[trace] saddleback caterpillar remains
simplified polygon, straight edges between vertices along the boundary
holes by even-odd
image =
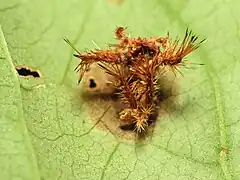
[[[168,68],[174,72],[179,70],[179,66],[185,66],[187,63],[183,61],[184,57],[185,57],[192,52],[197,49],[204,40],[198,41],[198,37],[192,34],[192,31],[186,30],[183,40],[179,44],[179,38],[173,41],[169,38],[169,32],[166,37],[148,38],[131,38],[125,34],[126,27],[116,27],[115,34],[116,38],[119,42],[118,44],[110,45],[108,49],[104,50],[98,49],[82,53],[78,51],[68,39],[63,39],[78,53],[73,55],[81,60],[75,69],[80,75],[79,82],[80,82],[84,74],[89,68],[92,63],[96,63],[108,74],[113,77],[114,80],[109,83],[116,89],[116,93],[123,104],[124,108],[119,114],[119,119],[129,125],[138,134],[145,133],[149,125],[153,120],[151,115],[156,114],[158,103],[158,96],[159,86],[158,81],[160,74],[160,69]]]

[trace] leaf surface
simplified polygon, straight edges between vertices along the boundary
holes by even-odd
[[[118,5],[115,1],[91,0],[36,1],[0,0],[0,19],[13,60],[8,65],[1,73],[12,81],[6,88],[14,87],[18,93],[11,93],[14,97],[4,97],[2,106],[7,107],[5,102],[22,101],[22,110],[21,125],[17,126],[11,125],[14,130],[24,126],[22,122],[24,119],[31,139],[31,144],[26,133],[20,138],[30,144],[35,151],[27,161],[35,167],[35,157],[39,173],[42,179],[166,179],[187,179],[226,180],[240,179],[240,136],[239,111],[240,101],[239,84],[240,80],[239,71],[240,39],[239,0],[213,1],[176,0],[170,1],[165,0],[161,1],[127,0]],[[103,115],[105,109],[93,104],[91,109],[79,95],[77,80],[77,74],[73,70],[79,61],[72,57],[73,52],[67,44],[63,42],[63,37],[68,37],[80,51],[96,48],[91,40],[103,49],[107,44],[115,42],[113,33],[117,25],[127,26],[129,33],[133,36],[165,36],[168,30],[173,38],[178,35],[182,37],[187,26],[202,38],[207,38],[206,42],[196,51],[186,58],[191,62],[204,63],[204,66],[194,66],[194,69],[182,69],[184,76],[178,78],[178,84],[175,88],[180,91],[177,98],[173,98],[174,104],[167,104],[163,106],[151,140],[146,141],[144,145],[137,144],[133,141],[124,139],[114,136],[111,132],[95,127],[95,122],[91,119],[98,119]],[[40,78],[20,78],[22,97],[16,77],[11,64],[18,65],[26,65],[39,69],[44,76]],[[16,108],[6,108],[13,117],[17,117]],[[30,171],[37,178],[37,171]],[[3,79],[1,84],[5,84],[7,80]],[[31,168],[26,163],[24,168]],[[112,119],[104,117],[105,121]]]
[[[24,115],[20,85],[18,80],[17,73],[13,65],[2,30],[0,25],[0,64],[1,62],[0,74],[1,78],[0,83],[0,110],[1,108],[0,124],[1,128],[0,133],[0,146],[1,150],[0,155],[0,164],[1,172],[0,174],[2,179],[26,179],[24,180],[40,179],[36,160],[31,141],[26,127]]]

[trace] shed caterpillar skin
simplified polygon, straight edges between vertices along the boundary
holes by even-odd
[[[158,82],[160,74],[160,70],[166,67],[174,72],[180,72],[179,68],[188,64],[188,63],[183,60],[188,55],[197,49],[205,40],[198,41],[198,37],[191,32],[193,31],[186,30],[185,35],[182,41],[178,39],[172,41],[168,32],[167,37],[145,38],[140,37],[134,38],[128,37],[125,32],[127,28],[121,27],[117,27],[115,31],[115,37],[120,43],[109,45],[109,48],[104,50],[98,49],[82,53],[77,50],[69,40],[65,39],[65,41],[77,52],[73,55],[81,60],[75,69],[79,74],[79,82],[81,81],[87,70],[93,63],[97,63],[105,73],[112,77],[109,82],[112,88],[113,92],[117,94],[120,100],[124,105],[124,109],[119,114],[119,119],[133,128],[138,134],[145,133],[149,125],[154,120],[150,118],[156,112],[158,104],[158,96],[159,86]]]
[[[105,73],[103,69],[97,64],[95,63],[90,66],[89,70],[85,73],[83,78],[82,81],[84,88],[84,92],[86,92],[92,94],[110,94],[114,93],[115,89],[108,83],[111,82],[113,79],[113,77]]]

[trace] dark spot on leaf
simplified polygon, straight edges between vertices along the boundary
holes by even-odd
[[[121,129],[123,130],[130,131],[134,131],[135,127],[135,123],[130,123],[132,124],[125,124],[120,126]]]
[[[90,88],[95,88],[97,85],[94,79],[90,79],[89,82],[90,80],[89,85]]]
[[[18,66],[20,67],[16,67],[16,69],[19,75],[22,76],[26,76],[24,77],[31,76],[37,78],[41,77],[41,73],[37,70],[35,70],[25,66]]]

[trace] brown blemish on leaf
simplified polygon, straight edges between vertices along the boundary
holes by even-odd
[[[125,0],[107,0],[109,3],[118,5],[122,5]]]
[[[117,138],[122,139],[133,140],[135,136],[133,132],[126,132],[122,131],[119,127],[120,126],[120,122],[117,117],[117,108],[118,104],[117,100],[113,97],[107,95],[101,94],[94,94],[90,95],[86,93],[82,93],[82,97],[86,103],[89,111],[89,114],[94,124],[98,121],[99,121],[97,125],[96,124],[96,128],[98,128],[101,130],[106,131],[110,133]],[[101,118],[100,122],[98,118],[98,117],[104,114],[105,112],[105,115]]]
[[[42,75],[40,71],[36,69],[25,66],[17,66],[15,67],[19,75],[25,77],[32,77],[37,78],[42,77]]]
[[[224,159],[228,156],[227,155],[229,152],[230,151],[228,147],[224,146],[222,146],[221,149],[220,154],[220,158]]]

